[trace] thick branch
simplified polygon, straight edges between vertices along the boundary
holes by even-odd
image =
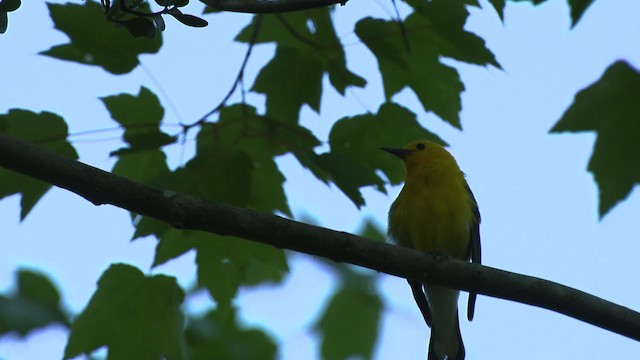
[[[331,259],[338,262],[347,262],[401,277],[413,279],[425,279],[430,282],[549,309],[640,341],[640,313],[580,291],[550,281],[450,259],[442,259],[397,246],[376,242],[349,234],[297,222],[273,215],[206,201],[172,191],[158,189],[137,183],[76,161],[17,139],[0,134],[0,166],[72,191],[97,205],[110,204],[169,223],[176,228],[198,230],[233,236]]]
[[[278,13],[318,8],[338,4],[345,5],[348,0],[200,0],[204,3],[213,8],[224,11],[248,13]]]

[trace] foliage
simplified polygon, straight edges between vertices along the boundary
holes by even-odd
[[[385,183],[399,184],[403,175],[398,163],[371,153],[382,144],[402,144],[418,137],[445,142],[422,126],[413,112],[394,100],[394,96],[406,88],[416,95],[425,111],[431,112],[456,128],[460,128],[461,94],[465,87],[456,68],[443,62],[444,58],[475,65],[501,68],[498,61],[479,36],[464,29],[470,6],[479,6],[476,0],[406,0],[408,15],[401,18],[362,18],[354,26],[355,34],[377,60],[386,98],[375,114],[367,112],[334,120],[325,152],[317,150],[322,141],[300,123],[300,111],[305,105],[319,113],[325,83],[343,96],[351,87],[365,87],[368,82],[346,63],[345,50],[332,22],[334,9],[324,8],[281,14],[257,15],[234,39],[252,48],[268,42],[276,47],[274,55],[261,69],[249,90],[266,98],[266,111],[260,112],[258,104],[221,102],[210,114],[172,134],[162,130],[164,109],[157,96],[144,86],[135,94],[124,93],[100,98],[112,117],[124,131],[122,139],[126,146],[109,153],[118,160],[112,171],[133,180],[219,202],[292,216],[283,187],[285,178],[274,159],[290,153],[320,181],[337,186],[357,207],[364,205],[361,189],[370,185],[383,192]],[[173,229],[166,224],[131,213],[136,238],[152,235],[158,239],[153,267],[158,266],[193,249],[196,253],[197,283],[194,289],[182,290],[171,276],[147,276],[131,265],[115,264],[105,271],[88,306],[76,317],[65,312],[58,291],[44,275],[20,270],[15,291],[0,298],[0,334],[15,332],[23,335],[52,323],[60,323],[71,329],[65,359],[107,346],[109,358],[181,359],[186,358],[275,358],[277,343],[262,329],[248,329],[239,324],[233,300],[241,288],[268,283],[280,283],[288,272],[287,256],[282,250],[243,240]],[[118,0],[114,2],[48,5],[55,28],[67,35],[70,41],[40,53],[52,58],[100,67],[111,74],[127,74],[138,66],[140,54],[156,54],[162,47],[165,14],[184,24],[195,27],[206,26],[206,20],[180,12],[189,1],[156,1],[156,5]],[[600,214],[604,215],[640,181],[640,172],[627,149],[637,147],[640,82],[639,72],[624,62],[617,62],[594,84],[577,94],[575,101],[552,131],[597,131],[598,139],[589,168],[594,174],[601,191]],[[326,359],[371,358],[384,305],[376,289],[376,275],[357,271],[345,265],[328,264],[342,281],[313,327],[322,340],[321,353]],[[0,116],[0,131],[75,158],[79,157],[70,141],[65,120],[54,113],[14,109]],[[51,186],[0,168],[0,198],[20,193],[22,220]],[[196,154],[183,165],[171,170],[163,148],[196,133]],[[184,314],[181,308],[184,298],[204,289],[214,298],[216,308],[203,315]],[[19,8],[20,0],[0,1],[0,34],[7,30],[7,14]],[[572,24],[576,25],[593,0],[570,0]],[[370,224],[365,229],[366,237],[382,239],[380,231]],[[504,15],[505,0],[491,0],[501,19]],[[246,82],[243,63],[236,85]],[[539,4],[545,0],[520,0]],[[205,11],[214,19],[217,12]]]

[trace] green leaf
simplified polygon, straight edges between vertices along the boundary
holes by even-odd
[[[448,57],[475,65],[492,65],[501,68],[494,55],[486,46],[482,38],[463,29],[470,13],[461,1],[451,0],[434,0],[422,3],[405,21],[412,50],[415,50],[420,53]]]
[[[199,233],[193,237],[197,248],[196,262],[198,266],[198,281],[200,285],[206,287],[219,306],[229,306],[241,285],[255,285],[265,283],[280,283],[288,271],[287,261],[283,251],[268,245],[248,241],[243,239]]]
[[[97,65],[114,74],[123,74],[131,71],[139,64],[138,56],[144,53],[157,53],[161,47],[162,41],[160,34],[152,40],[145,38],[133,38],[125,28],[118,28],[112,23],[104,19],[104,11],[98,3],[91,1],[85,1],[83,6],[68,3],[63,5],[47,4],[56,28],[65,33],[71,39],[69,44],[55,46],[41,54],[64,60],[72,61],[90,65]]]
[[[423,128],[419,123],[414,113],[407,109],[395,103],[383,103],[376,114],[365,114],[342,118],[335,123],[329,135],[329,142],[331,146],[331,152],[342,154],[348,153],[357,158],[362,162],[369,165],[372,171],[381,170],[387,177],[392,184],[400,184],[404,179],[404,171],[396,158],[389,157],[378,149],[383,146],[400,147],[416,140],[427,140],[446,145],[444,141],[435,134]]]
[[[153,265],[154,267],[179,256],[193,249],[197,251],[196,260],[199,286],[206,287],[219,306],[230,306],[232,300],[241,286],[251,286],[266,283],[280,283],[288,271],[288,266],[286,256],[282,250],[266,245],[232,237],[225,237],[201,232],[170,230],[161,237],[156,248],[156,254]]]
[[[123,94],[101,98],[114,120],[124,127],[125,131],[124,136],[124,140],[129,144],[128,148],[120,149],[111,153],[111,155],[119,155],[141,151],[152,150],[156,150],[165,145],[176,142],[176,137],[168,135],[159,129],[161,121],[164,115],[164,111],[156,95],[144,86],[140,90],[138,95]]]
[[[506,5],[506,0],[489,0],[489,1],[492,5],[498,14],[501,20],[504,21],[504,9]]]
[[[156,247],[154,260],[152,266],[155,267],[180,256],[194,248],[198,239],[202,239],[191,231],[186,231],[173,229],[169,229],[160,236]]]
[[[237,37],[235,41],[250,43],[259,19],[262,19],[256,43],[277,42],[278,48],[285,47],[294,49],[308,56],[321,65],[322,72],[328,74],[330,82],[337,91],[343,95],[348,86],[364,87],[366,80],[347,69],[344,49],[335,31],[330,9],[325,7],[301,12],[295,12],[284,14],[254,16],[252,23],[243,29]],[[321,87],[321,77],[313,84],[309,84],[309,87]],[[293,58],[289,63],[294,63]]]
[[[356,33],[377,58],[383,81],[385,95],[388,102],[391,97],[406,87],[411,88],[418,97],[425,110],[434,112],[444,120],[456,127],[460,128],[459,113],[461,109],[460,93],[464,90],[464,86],[460,80],[456,70],[440,63],[437,54],[431,48],[420,46],[416,48],[412,47],[412,53],[408,54],[399,29],[396,23],[379,19],[365,18],[356,24]]]
[[[22,336],[27,335],[30,331],[48,326],[53,323],[59,323],[64,325],[68,325],[68,320],[60,305],[60,295],[55,285],[43,274],[28,270],[22,269],[17,272],[17,293],[8,297],[0,296],[0,334],[4,334],[12,331],[15,331]]]
[[[225,359],[259,359],[264,360],[275,359],[277,349],[275,341],[268,336],[265,332],[258,329],[248,329],[240,326],[236,318],[234,308],[224,309],[217,309],[212,311],[200,318],[194,318],[189,320],[186,332],[187,340],[191,353],[191,359],[196,360]]]
[[[361,19],[356,26],[356,34],[374,54],[377,58],[387,100],[406,87],[411,88],[420,100],[425,110],[432,111],[444,120],[456,127],[460,128],[459,113],[461,109],[460,94],[465,89],[456,70],[441,63],[440,57],[449,57],[457,60],[479,65],[491,65],[501,68],[493,54],[488,50],[480,37],[464,30],[464,25],[469,14],[463,2],[449,0],[417,1],[408,2],[416,9],[404,22],[405,32],[396,22],[370,18]]]
[[[379,225],[372,219],[365,219],[361,225],[360,229],[355,232],[357,234],[363,237],[373,240],[384,242],[386,241],[386,236],[384,231],[380,229]]]
[[[575,27],[587,9],[593,2],[595,0],[568,0],[571,9],[572,27]]]
[[[346,153],[329,152],[319,155],[314,162],[329,174],[330,178],[341,190],[358,208],[366,203],[359,190],[363,186],[376,185],[380,190],[384,190],[384,181],[365,163],[354,154]]]
[[[315,56],[301,52],[293,48],[281,46],[277,48],[275,57],[260,71],[251,90],[266,95],[267,116],[274,118],[287,123],[297,123],[300,109],[306,103],[315,111],[319,113],[322,90],[322,78],[324,70],[322,65]]]
[[[434,134],[421,127],[413,113],[402,106],[392,103],[385,103],[380,108],[377,114],[365,114],[342,118],[335,123],[329,136],[331,151],[311,160],[315,164],[325,171],[328,178],[332,181],[358,206],[364,205],[364,200],[361,195],[359,189],[365,186],[374,185],[383,193],[385,181],[377,173],[378,169],[384,173],[392,184],[399,184],[404,178],[404,171],[400,162],[378,149],[384,146],[392,146],[399,147],[417,139],[424,139],[444,144],[444,141]]]
[[[73,146],[67,141],[68,129],[64,119],[55,114],[47,112],[37,113],[25,110],[12,109],[6,114],[0,114],[0,131],[6,134],[38,145],[47,149],[77,160],[78,156]],[[21,221],[25,218],[39,200],[52,186],[48,183],[4,169],[0,169],[0,199],[17,193],[21,193]]]
[[[289,151],[295,151],[299,149],[311,149],[320,143],[310,131],[298,125],[285,124],[268,117],[257,115],[254,108],[246,105],[234,105],[225,107],[221,110],[218,123],[203,126],[199,138],[199,145],[204,145],[202,154],[206,153],[206,147],[234,148],[247,154],[253,163],[252,177],[249,206],[254,209],[266,212],[279,211],[291,216],[283,186],[285,179],[275,163],[274,158]]]
[[[343,286],[335,293],[315,326],[321,337],[321,350],[322,358],[328,360],[340,360],[350,358],[358,358],[371,359],[378,332],[382,307],[382,302],[378,295],[360,286]]]
[[[90,300],[88,305],[74,322],[66,348],[64,358],[68,359],[83,354],[88,354],[102,346],[108,346],[108,359],[187,359],[183,330],[183,316],[180,309],[184,296],[182,289],[177,284],[175,278],[161,275],[147,277],[138,269],[132,266],[123,264],[115,264],[105,271],[98,283],[98,288]]]
[[[120,154],[119,158],[112,170],[112,174],[120,175],[141,183],[149,183],[162,174],[166,174],[170,171],[167,165],[165,153],[160,150],[159,149],[139,152]]]
[[[598,134],[588,169],[593,174],[600,190],[599,213],[602,218],[615,204],[627,197],[635,184],[640,183],[640,164],[637,160],[640,149],[638,138],[640,130],[640,72],[624,61],[618,61],[610,66],[597,82],[582,90],[575,96],[574,103],[569,107],[555,126],[551,129],[552,133],[594,131]]]

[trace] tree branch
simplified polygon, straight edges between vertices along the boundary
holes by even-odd
[[[347,233],[296,222],[277,216],[207,201],[173,191],[155,188],[131,181],[20,140],[0,134],[0,166],[66,189],[79,195],[97,205],[109,204],[166,222],[179,229],[201,230],[218,234],[233,236],[331,259],[338,262],[346,262],[405,278],[425,280],[433,283],[549,309],[640,341],[640,313],[575,289],[549,281],[456,260],[432,256],[401,247],[373,241]]]
[[[345,5],[348,0],[200,0],[205,4],[213,8],[224,11],[248,13],[278,13],[318,8],[338,4]]]

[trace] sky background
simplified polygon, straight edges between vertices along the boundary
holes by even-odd
[[[394,99],[415,110],[423,125],[448,141],[477,198],[482,214],[483,264],[559,282],[634,309],[640,309],[638,219],[640,200],[636,192],[599,221],[597,186],[586,169],[596,134],[548,135],[548,131],[571,103],[576,92],[597,80],[612,61],[623,59],[640,68],[640,3],[636,0],[596,0],[573,31],[570,27],[569,9],[564,1],[551,1],[540,6],[508,3],[503,24],[485,0],[482,9],[473,9],[466,28],[483,37],[505,70],[465,65],[447,60],[459,70],[467,91],[463,92],[462,133],[422,110],[413,94],[405,90]],[[142,84],[159,95],[166,111],[167,132],[178,133],[178,122],[190,123],[215,106],[230,88],[247,47],[230,41],[251,18],[245,14],[223,14],[207,17],[211,25],[204,29],[189,28],[168,19],[161,53],[141,56],[142,67],[124,76],[114,76],[98,68],[47,58],[36,53],[67,41],[65,34],[54,30],[44,2],[30,1],[9,16],[9,30],[0,37],[0,66],[3,70],[0,91],[0,114],[14,108],[53,112],[66,117],[72,134],[99,129],[113,130],[73,137],[83,162],[109,170],[115,161],[107,153],[118,146],[120,134],[98,97],[122,93],[137,93]],[[10,289],[14,271],[19,265],[50,272],[62,291],[67,307],[78,313],[87,302],[101,273],[113,262],[127,262],[149,270],[156,242],[153,238],[128,242],[133,232],[127,212],[110,206],[95,207],[80,197],[60,189],[50,190],[22,224],[19,220],[19,197],[0,200],[0,291]],[[479,296],[474,322],[460,321],[468,359],[628,359],[640,356],[640,343],[553,312],[503,300]],[[316,359],[318,342],[310,327],[335,285],[330,274],[303,255],[291,256],[291,272],[282,287],[265,286],[240,292],[241,317],[247,324],[265,327],[280,343],[280,359]],[[325,86],[320,115],[304,107],[300,122],[314,131],[320,139],[326,139],[334,119],[376,109],[384,97],[375,59],[353,33],[353,22],[364,15],[387,18],[392,12],[391,2],[353,0],[335,11],[337,30],[346,47],[348,66],[369,81],[367,88],[351,90],[344,99]],[[387,210],[401,187],[389,187],[387,195],[365,188],[366,207],[359,210],[340,192],[317,181],[290,156],[282,156],[277,162],[287,177],[286,192],[296,217],[312,217],[324,227],[354,232],[366,216],[385,229]],[[380,280],[386,313],[381,324],[381,339],[375,351],[375,359],[425,359],[429,333],[403,279],[383,275]],[[0,338],[0,359],[57,359],[62,355],[68,333],[56,326],[31,333],[23,342],[10,335]],[[150,272],[174,274],[185,287],[194,280],[193,252]],[[247,84],[275,51],[272,45],[257,46],[247,69]],[[167,148],[174,167],[188,159],[194,143]],[[187,304],[190,309],[204,310],[206,295]],[[190,4],[190,13],[199,13],[200,4]],[[256,94],[249,101],[262,103]]]

